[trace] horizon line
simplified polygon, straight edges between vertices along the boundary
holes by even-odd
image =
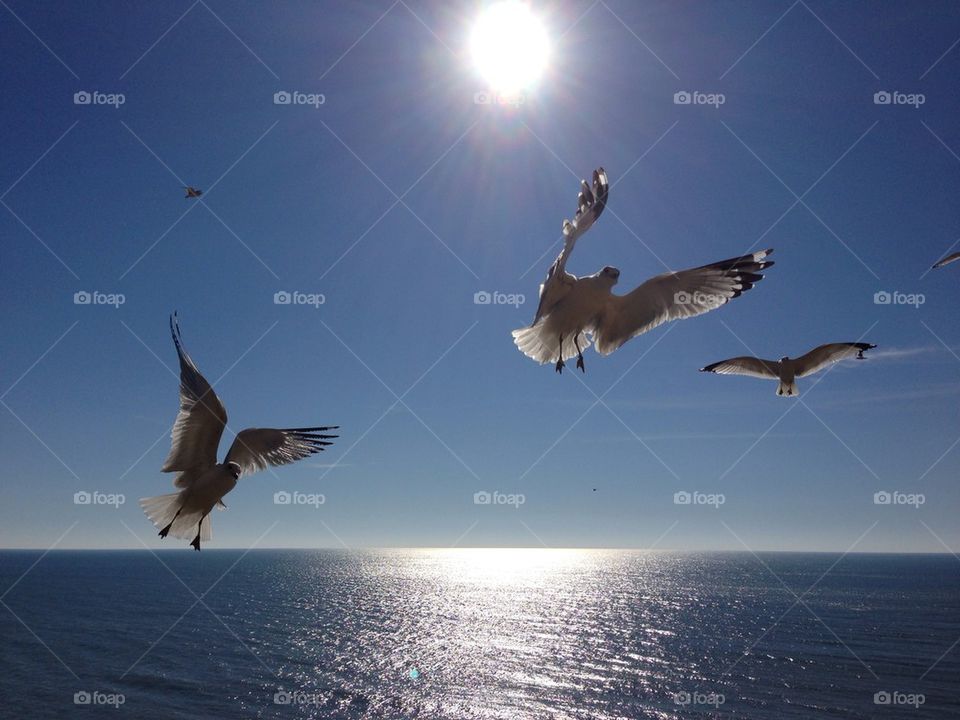
[[[868,555],[913,555],[957,557],[952,551],[866,550],[848,551],[840,549],[821,550],[807,549],[712,549],[692,548],[688,549],[597,546],[544,547],[540,546],[475,546],[454,547],[444,546],[371,546],[348,547],[334,546],[312,546],[249,547],[239,546],[204,548],[207,552],[242,551],[246,552],[287,551],[333,551],[350,553],[357,552],[406,550],[441,551],[508,550],[571,551],[589,551],[690,554],[700,553],[719,554],[753,554],[758,553]],[[47,554],[69,552],[123,552],[168,553],[192,549],[175,547],[153,548],[132,546],[128,547],[86,547],[64,548],[22,547],[0,547],[0,552],[39,552]]]

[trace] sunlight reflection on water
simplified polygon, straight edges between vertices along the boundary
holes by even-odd
[[[952,557],[766,554],[762,565],[753,555],[579,550],[435,550],[208,552],[199,559],[181,552],[163,555],[169,571],[148,553],[50,553],[7,595],[5,602],[91,685],[125,693],[128,711],[145,720],[178,717],[488,720],[683,718],[714,713],[716,707],[677,703],[677,699],[724,697],[719,713],[748,718],[873,718],[877,682],[863,662],[890,686],[926,693],[927,702],[910,717],[942,717],[957,694],[960,663],[948,652],[920,683],[917,676],[960,635],[960,582]],[[3,696],[44,706],[51,716],[72,717],[73,678],[51,670],[52,656],[9,613],[0,615]],[[0,578],[11,585],[36,559],[31,554],[0,554]]]

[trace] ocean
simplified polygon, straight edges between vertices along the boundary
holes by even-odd
[[[493,720],[732,717],[743,718],[960,718],[960,560],[950,555],[688,553],[572,550],[202,550],[159,551],[2,551],[0,559],[0,716],[15,718],[105,717],[162,718],[409,718]]]

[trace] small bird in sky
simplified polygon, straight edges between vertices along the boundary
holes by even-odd
[[[863,353],[867,350],[875,348],[874,344],[858,342],[850,343],[835,343],[822,345],[795,359],[784,357],[777,361],[759,359],[751,356],[741,356],[718,362],[701,368],[701,372],[711,372],[719,374],[744,375],[758,378],[779,380],[777,396],[795,396],[799,394],[795,379],[813,374],[835,363],[848,358],[865,359]]]
[[[542,364],[554,362],[556,372],[561,373],[567,359],[577,356],[577,368],[585,371],[583,351],[595,342],[597,351],[602,355],[608,355],[632,338],[669,321],[696,316],[717,308],[750,289],[763,278],[762,271],[775,263],[764,259],[774,251],[769,249],[678,272],[670,272],[651,278],[624,296],[611,293],[620,276],[619,269],[607,266],[591,276],[578,277],[566,272],[565,266],[578,238],[594,224],[606,205],[609,188],[606,172],[599,167],[594,173],[592,187],[582,180],[575,220],[563,222],[564,248],[549,270],[540,292],[540,302],[532,325],[512,331],[515,344],[524,354]]]
[[[161,472],[178,472],[173,485],[181,489],[174,493],[141,499],[140,504],[148,518],[160,529],[159,537],[170,535],[184,539],[194,536],[190,545],[199,551],[201,540],[208,541],[212,538],[211,520],[207,516],[214,506],[226,509],[221,499],[234,488],[239,478],[264,469],[269,465],[277,466],[294,462],[324,450],[337,435],[324,434],[339,426],[286,429],[251,428],[238,433],[223,462],[217,464],[217,452],[222,433],[227,423],[227,413],[222,403],[182,346],[179,326],[175,313],[170,320],[171,332],[180,363],[180,409],[171,433],[172,446]]]
[[[960,252],[955,252],[943,258],[934,264],[931,269],[937,269],[949,264],[959,259],[960,259]]]
[[[202,190],[195,188],[191,186],[184,186],[186,193],[185,198],[199,198],[203,194]]]

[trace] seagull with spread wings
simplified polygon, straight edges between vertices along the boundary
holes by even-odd
[[[765,360],[747,356],[737,357],[711,364],[701,369],[701,372],[711,372],[719,374],[742,375],[766,379],[779,380],[777,396],[795,396],[799,394],[795,378],[811,375],[835,363],[848,358],[865,359],[863,353],[867,350],[875,348],[874,344],[858,342],[851,343],[834,343],[822,345],[795,359],[784,357],[777,361]]]
[[[937,269],[949,264],[957,260],[960,260],[960,252],[955,252],[943,258],[934,264],[931,269]]]
[[[578,277],[566,272],[566,264],[577,240],[594,224],[606,205],[609,187],[607,176],[602,167],[594,172],[592,188],[582,181],[575,220],[563,223],[564,247],[541,286],[539,307],[531,326],[514,330],[512,334],[516,345],[524,354],[542,364],[554,362],[556,371],[561,373],[567,359],[577,356],[577,368],[585,371],[583,351],[594,343],[600,355],[608,355],[629,340],[666,322],[696,316],[717,308],[750,289],[763,278],[762,271],[775,263],[765,259],[773,250],[765,250],[678,272],[670,272],[651,278],[626,295],[615,295],[611,291],[621,275],[618,269],[608,266],[593,275]]]
[[[286,429],[250,428],[238,433],[223,462],[217,464],[217,452],[221,436],[227,423],[227,413],[221,401],[183,348],[177,319],[175,313],[169,322],[180,365],[180,409],[171,433],[172,446],[161,472],[178,472],[173,485],[181,490],[174,493],[141,499],[140,504],[148,518],[159,528],[159,537],[193,538],[191,545],[199,552],[201,540],[208,541],[212,538],[211,520],[208,515],[214,506],[226,508],[221,499],[234,488],[239,478],[264,469],[269,465],[277,466],[294,462],[324,450],[337,435],[323,434],[339,426]]]

